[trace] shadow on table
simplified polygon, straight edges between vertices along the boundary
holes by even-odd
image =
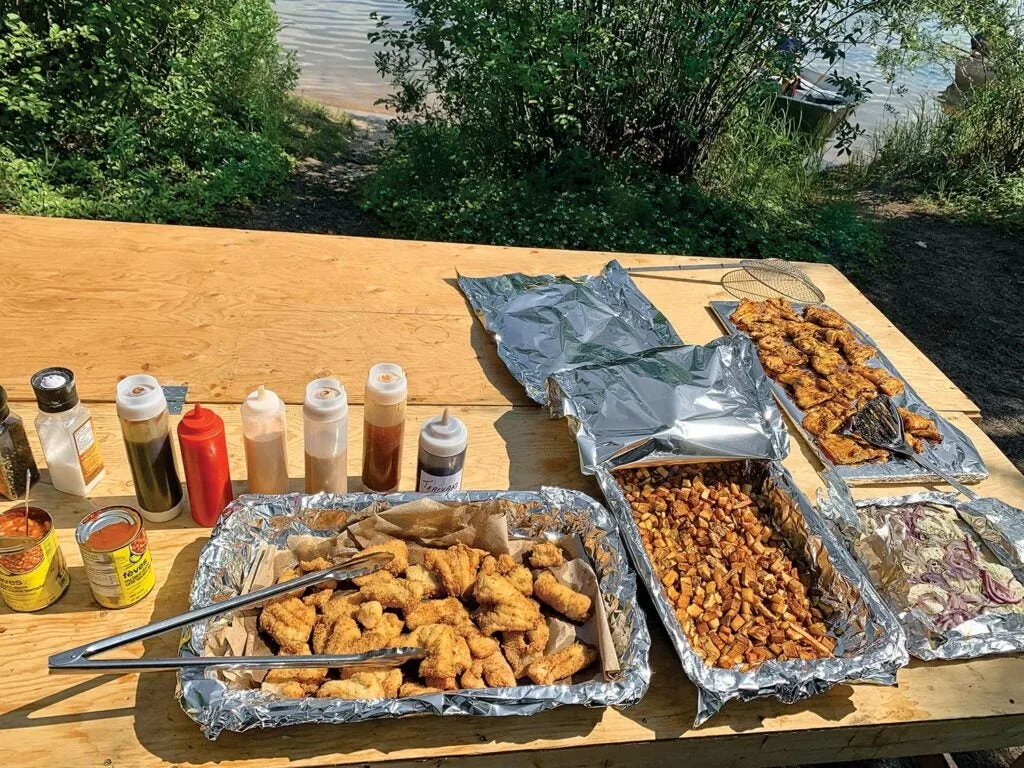
[[[516,407],[495,419],[494,427],[505,443],[509,466],[508,473],[508,487],[517,490],[534,490],[544,485],[554,485],[581,489],[593,496],[600,493],[594,478],[581,476],[577,449],[564,420],[552,420],[540,409],[532,407]]]

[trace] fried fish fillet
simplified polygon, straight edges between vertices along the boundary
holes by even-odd
[[[802,370],[791,370],[779,376],[778,381],[783,384],[793,387],[817,387],[817,378],[813,373]]]
[[[810,366],[818,373],[825,376],[833,374],[845,368],[846,362],[838,352],[831,348],[823,348],[810,355]]]
[[[297,653],[307,646],[316,618],[316,611],[314,607],[305,605],[298,597],[288,597],[268,603],[264,606],[259,617],[259,627],[283,650],[290,653]]]
[[[825,406],[819,406],[807,411],[802,422],[803,427],[812,434],[819,437],[837,431],[844,423],[843,419],[838,418],[834,413]]]
[[[889,454],[886,450],[864,446],[849,437],[832,434],[827,434],[818,437],[818,441],[823,451],[834,464],[841,465],[857,464],[872,461],[888,459]]]
[[[814,323],[825,328],[842,329],[846,329],[846,322],[838,313],[833,310],[827,308],[815,306],[806,306],[803,315],[806,321]]]
[[[332,622],[327,620],[323,616],[314,628],[312,644],[315,653],[338,654],[349,653],[352,646],[359,641],[361,634],[359,627],[355,620],[349,616],[339,616]]]
[[[386,698],[396,698],[403,684],[403,674],[400,668],[379,668],[353,667],[341,669],[341,680],[356,679],[366,680],[369,676],[375,678],[380,683]]]
[[[367,601],[377,601],[385,608],[397,609],[407,612],[413,609],[420,601],[423,595],[423,587],[422,583],[410,581],[404,578],[397,578],[387,582],[370,584],[360,587],[360,592]]]
[[[384,577],[384,573],[394,577],[402,576],[405,572],[409,565],[409,556],[408,547],[405,541],[400,539],[394,539],[366,547],[359,554],[367,554],[377,552],[388,552],[393,556],[391,561],[380,570],[370,574],[352,579],[358,587],[389,580]]]
[[[525,676],[527,665],[544,654],[550,637],[550,630],[546,621],[542,621],[537,627],[529,631],[508,631],[503,633],[503,652],[516,678]]]
[[[423,584],[423,597],[427,599],[441,596],[444,590],[440,581],[436,576],[421,565],[410,565],[406,570],[405,577],[411,582],[417,582]]]
[[[891,376],[888,372],[881,368],[862,365],[854,365],[851,370],[869,380],[876,386],[878,390],[891,397],[898,395],[904,391],[904,384],[898,378]]]
[[[541,602],[575,622],[583,622],[590,616],[592,605],[591,598],[560,583],[552,572],[544,569],[536,578],[534,582],[534,594]]]
[[[810,386],[797,386],[792,389],[792,396],[795,404],[801,409],[805,411],[829,400],[833,397],[833,394],[820,388],[817,384]]]
[[[474,616],[477,625],[485,635],[489,636],[499,631],[525,631],[533,629],[543,620],[538,604],[523,595],[504,577],[494,574],[485,574],[480,576],[474,589],[474,597],[481,606]]]
[[[508,663],[501,653],[496,653],[484,659],[476,659],[468,670],[462,674],[461,681],[463,688],[505,687],[514,687],[518,684],[516,678]]]
[[[484,574],[496,573],[505,577],[522,593],[528,597],[532,595],[533,589],[533,576],[528,567],[514,561],[510,554],[503,553],[496,557],[489,555],[483,559],[479,573]]]
[[[778,310],[764,302],[759,302],[744,298],[739,303],[737,307],[730,316],[730,319],[736,327],[745,330],[755,323],[767,323],[778,317]]]
[[[283,669],[273,669],[269,670],[263,682],[274,684],[296,683],[301,686],[303,692],[310,695],[316,692],[322,682],[327,678],[328,668],[285,668]],[[311,656],[310,648],[305,646],[295,653],[282,653],[281,656]]]
[[[852,365],[863,365],[875,357],[877,352],[873,347],[854,341],[840,345],[844,355]]]
[[[453,597],[464,597],[473,586],[476,580],[481,562],[486,553],[481,550],[470,547],[460,542],[444,550],[429,549],[424,552],[424,566],[439,578],[447,594]]]
[[[877,392],[875,384],[863,376],[853,371],[843,369],[826,377],[827,382],[846,398],[854,401],[866,396],[874,396]]]
[[[430,624],[447,624],[465,639],[474,658],[484,658],[500,649],[495,639],[484,636],[472,620],[466,608],[457,598],[449,598],[423,602],[405,616],[407,627],[411,630]]]
[[[382,604],[375,600],[365,602],[360,605],[355,617],[358,623],[367,629],[372,629],[378,625],[383,615],[383,608]]]
[[[769,352],[758,351],[758,357],[766,373],[773,378],[788,371],[791,367],[780,354]]]
[[[426,687],[440,691],[451,691],[459,689],[458,678],[453,676],[451,677],[445,677],[425,676],[424,680]]]
[[[913,436],[931,441],[937,443],[942,441],[942,436],[935,422],[926,417],[908,410],[902,407],[898,407],[898,411],[902,419],[905,431],[911,433]]]
[[[527,675],[536,685],[552,685],[557,681],[569,677],[585,668],[594,662],[597,657],[597,652],[594,648],[579,642],[574,643],[550,655],[535,660],[527,667]]]
[[[428,655],[420,662],[419,675],[425,679],[434,678],[448,679],[456,678],[472,666],[472,656],[464,638],[456,632],[454,628],[445,624],[433,624],[420,627],[410,633],[410,639],[415,645],[425,649]],[[438,687],[448,687],[443,685]]]
[[[335,589],[319,589],[311,592],[301,598],[304,604],[322,610],[332,597]]]
[[[316,698],[337,698],[354,700],[367,699],[378,699],[387,697],[384,689],[377,677],[367,672],[360,672],[345,680],[330,680],[321,685],[316,694]]]
[[[357,592],[334,593],[328,601],[320,608],[324,618],[330,623],[340,616],[354,617],[362,603],[366,602],[366,598],[361,593]]]
[[[565,561],[562,550],[556,543],[546,541],[535,544],[527,556],[527,560],[532,568],[543,568],[556,567],[562,565]]]
[[[399,690],[399,697],[407,697],[440,693],[445,689],[435,687],[427,686],[414,682],[407,682],[402,684]]]

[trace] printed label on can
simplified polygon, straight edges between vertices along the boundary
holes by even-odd
[[[120,608],[130,606],[147,595],[155,585],[155,577],[145,531],[140,529],[138,536],[129,544],[109,552],[94,552],[83,548],[82,555],[91,588],[97,602],[108,608]]]
[[[20,552],[0,555],[0,595],[10,608],[17,611],[34,611],[47,607],[56,601],[67,589],[70,579],[63,556],[52,529],[39,543]]]
[[[91,417],[72,433],[76,447],[78,459],[86,486],[95,479],[104,468],[102,458],[94,434]]]
[[[424,471],[420,471],[417,487],[417,492],[428,493],[442,493],[459,490],[461,485],[463,470],[460,470],[453,474],[444,476],[434,475]]]

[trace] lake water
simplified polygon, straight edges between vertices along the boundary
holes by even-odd
[[[389,14],[399,21],[410,16],[403,0],[276,0],[275,5],[283,26],[280,37],[285,46],[296,51],[301,68],[300,89],[305,95],[328,104],[360,111],[382,111],[374,102],[386,94],[387,87],[375,70],[373,58],[374,52],[365,35],[375,28],[369,16],[371,11]],[[951,82],[951,75],[938,66],[921,69],[896,84],[906,86],[906,93],[900,95],[883,82],[873,60],[873,52],[868,46],[850,50],[840,69],[844,73],[860,72],[863,80],[874,80],[873,94],[869,102],[858,108],[854,121],[871,131],[893,118],[887,105],[902,115],[918,106],[922,97],[932,98]]]

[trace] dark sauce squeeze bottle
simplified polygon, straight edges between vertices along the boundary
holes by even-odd
[[[396,364],[382,363],[373,366],[370,370],[365,390],[362,482],[366,490],[387,493],[397,490],[401,479],[401,464],[406,414],[407,380],[403,369]]]
[[[461,486],[469,434],[463,422],[450,414],[446,407],[441,416],[434,416],[424,422],[420,431],[417,467],[417,478],[416,491],[426,493],[443,493],[460,490]]]
[[[162,388],[154,377],[142,374],[127,377],[118,383],[116,398],[117,411],[140,510],[146,520],[152,522],[166,522],[176,517],[182,509],[183,491],[176,467],[170,431],[167,404]]]

